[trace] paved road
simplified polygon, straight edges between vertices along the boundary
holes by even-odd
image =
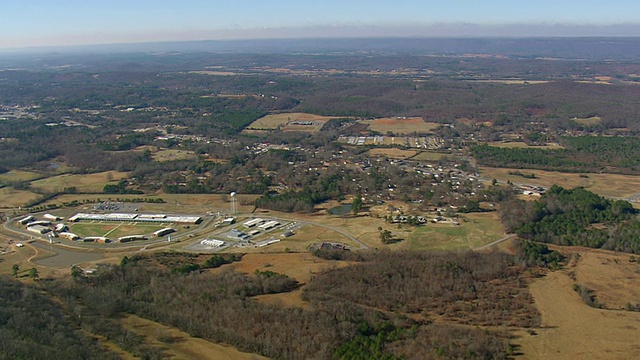
[[[474,249],[472,250],[477,251],[489,248],[500,243],[510,239],[517,236],[517,234],[508,234],[503,237],[490,243]]]

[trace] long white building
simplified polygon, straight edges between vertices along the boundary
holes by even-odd
[[[78,213],[69,218],[68,220],[74,222],[85,220],[86,221],[107,221],[130,222],[144,222],[167,223],[182,223],[197,224],[201,222],[202,218],[198,216],[184,216],[176,215],[154,214],[117,213],[104,214],[100,214]]]

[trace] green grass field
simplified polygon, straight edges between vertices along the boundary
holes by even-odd
[[[443,157],[447,155],[447,154],[432,152],[428,152],[424,151],[416,155],[411,158],[412,160],[423,161],[439,161]]]
[[[90,222],[81,222],[81,223],[70,224],[70,232],[74,233],[81,237],[103,236],[112,239],[116,239],[123,236],[136,235],[144,235],[151,236],[152,233],[160,229],[170,226],[172,224],[159,224],[137,223]]]
[[[465,214],[459,226],[447,224],[430,224],[416,228],[404,242],[399,244],[401,248],[409,250],[466,250],[476,248],[501,238],[504,236],[504,230],[495,213],[477,213],[473,214]]]

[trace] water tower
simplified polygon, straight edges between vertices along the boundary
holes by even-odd
[[[237,196],[236,192],[231,192],[230,196],[231,200],[231,214],[234,215],[235,215],[237,211],[236,194]]]

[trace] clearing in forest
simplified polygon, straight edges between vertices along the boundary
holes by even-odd
[[[167,355],[172,358],[183,359],[236,359],[240,360],[247,359],[268,359],[260,355],[242,352],[233,347],[214,343],[200,338],[194,337],[176,328],[165,325],[133,315],[128,315],[122,318],[122,325],[127,329],[139,335],[144,336],[146,343],[155,346],[161,347]]]
[[[159,162],[181,160],[191,160],[196,158],[194,151],[180,150],[168,149],[164,149],[153,153],[152,157],[155,161]]]
[[[333,116],[323,116],[306,113],[283,113],[279,114],[270,114],[258,119],[248,126],[245,130],[254,130],[269,131],[279,129],[283,131],[301,131],[314,133],[322,128],[325,123],[332,119],[340,118]]]
[[[548,143],[544,145],[536,146],[529,145],[524,142],[518,141],[499,141],[497,142],[491,142],[487,144],[490,146],[504,148],[531,148],[547,150],[555,150],[562,149],[565,148],[556,143]]]
[[[376,148],[369,150],[369,157],[383,157],[393,159],[402,159],[402,160],[410,158],[416,155],[418,151],[412,150],[405,150],[394,148]]]
[[[408,135],[416,133],[425,134],[433,133],[433,130],[442,125],[438,123],[426,122],[421,118],[418,117],[410,118],[399,117],[401,118],[389,117],[391,118],[381,118],[373,120],[365,120],[360,123],[367,124],[370,130],[383,134],[392,133],[398,135]]]
[[[640,176],[598,173],[569,173],[531,169],[519,169],[480,167],[480,172],[483,178],[492,179],[497,179],[501,184],[510,181],[516,184],[526,184],[548,188],[556,184],[568,189],[578,187],[582,187],[599,195],[616,198],[625,198],[630,197],[640,192]],[[521,176],[510,174],[516,172],[516,170],[524,174],[535,174],[536,178],[525,178]]]
[[[69,187],[75,187],[78,192],[95,193],[100,193],[106,184],[117,184],[120,179],[129,177],[127,172],[109,171],[90,174],[65,174],[38,180],[31,182],[31,186],[47,193],[60,192]]]

